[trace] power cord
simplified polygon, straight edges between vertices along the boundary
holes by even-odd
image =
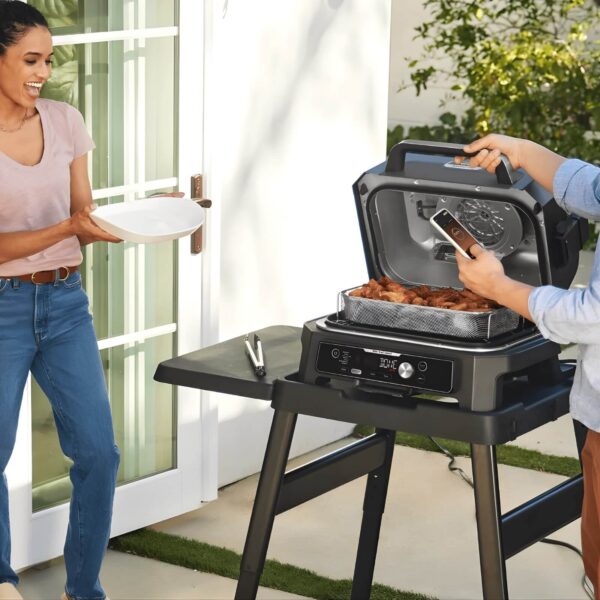
[[[552,545],[562,546],[573,551],[577,553],[583,562],[583,556],[581,551],[576,547],[568,543],[562,541],[549,538],[542,538],[540,542]],[[594,591],[585,573],[584,573],[582,577],[581,584],[583,589],[586,594],[591,600],[595,600]]]
[[[456,465],[456,457],[446,448],[440,444],[432,437],[428,436],[430,440],[449,460],[447,467],[453,473],[459,475],[472,489],[474,486],[472,479],[467,475],[463,469]],[[551,545],[562,546],[575,552],[583,560],[582,552],[576,547],[566,542],[549,538],[544,538],[538,541]],[[594,600],[595,598],[593,589],[584,572],[581,582],[582,588],[590,600]]]
[[[472,489],[474,486],[472,479],[465,473],[463,469],[455,465],[456,457],[448,449],[441,445],[432,437],[428,436],[430,440],[449,460],[447,467],[453,473],[458,474]]]

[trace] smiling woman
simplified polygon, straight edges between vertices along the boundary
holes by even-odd
[[[10,28],[10,22],[2,22],[2,54],[9,59],[2,61],[0,83],[2,87],[2,93],[14,102],[13,109],[25,108],[25,114],[33,115],[35,111],[35,101],[39,96],[42,85],[46,82],[50,75],[52,54],[52,39],[45,23],[38,23],[32,18],[30,27],[20,26]],[[27,44],[19,43],[27,36]]]
[[[36,102],[39,97],[42,87],[51,74],[52,40],[49,31],[45,27],[36,25],[30,28],[27,32],[9,31],[6,36],[7,47],[3,47],[3,59],[0,63],[0,132],[4,134],[17,134],[0,136],[0,150],[19,163],[26,165],[33,165],[38,163],[42,157],[43,147],[42,125],[39,113],[36,109]]]
[[[3,375],[0,390],[0,557],[0,599],[7,587],[11,598],[19,597],[12,588],[19,580],[11,564],[7,479],[4,472],[14,447],[21,402],[28,373],[32,373],[52,405],[62,449],[74,464],[71,474],[73,489],[68,533],[64,551],[67,580],[64,598],[105,598],[98,576],[109,535],[119,452],[115,444],[109,403],[98,348],[79,269],[82,260],[81,245],[99,241],[120,242],[91,221],[92,195],[87,172],[87,154],[94,146],[79,112],[66,103],[40,98],[41,89],[51,74],[52,40],[46,19],[34,8],[18,0],[0,0],[0,363]]]

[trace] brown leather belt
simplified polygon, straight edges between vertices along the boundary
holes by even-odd
[[[69,275],[79,270],[79,266],[72,266],[70,267],[59,267],[58,269],[42,271],[38,271],[33,273],[22,275],[14,275],[7,278],[8,279],[18,279],[25,282],[30,282],[38,285],[43,284],[54,283],[57,277],[57,270],[58,272],[58,280],[63,281],[67,279]]]

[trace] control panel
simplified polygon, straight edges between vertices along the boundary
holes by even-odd
[[[411,355],[372,348],[365,348],[320,342],[317,357],[317,371],[326,374],[344,376],[358,379],[406,386],[443,393],[448,393],[452,391],[453,381],[453,365],[452,361],[435,358]]]

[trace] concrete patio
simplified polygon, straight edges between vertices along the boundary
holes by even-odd
[[[412,590],[442,599],[473,600],[481,598],[481,594],[472,490],[456,475],[448,471],[446,458],[440,454],[396,446],[395,455],[374,580],[402,590]],[[283,514],[276,519],[268,556],[336,579],[351,578],[362,508],[363,478]],[[157,599],[217,599],[234,597],[235,581],[120,553],[109,552],[103,570],[103,582],[112,600]],[[573,600],[587,598],[581,586],[582,564],[576,553],[564,548],[539,543],[507,561],[510,600],[558,599]],[[156,525],[156,530],[187,537],[241,552],[257,483],[256,475],[222,489],[218,500],[196,511]],[[561,481],[559,476],[499,465],[499,474],[502,493],[502,510],[506,511]],[[551,454],[576,455],[570,420],[564,417],[518,440],[520,445]],[[59,560],[43,570],[30,570],[22,574],[22,593],[27,600],[48,600],[58,598],[63,584],[63,566]],[[579,546],[579,522],[574,522],[551,537]],[[292,461],[290,467],[299,464],[351,440],[343,441]],[[276,590],[260,588],[259,599],[295,597]],[[460,457],[457,462],[469,473],[469,461]]]

